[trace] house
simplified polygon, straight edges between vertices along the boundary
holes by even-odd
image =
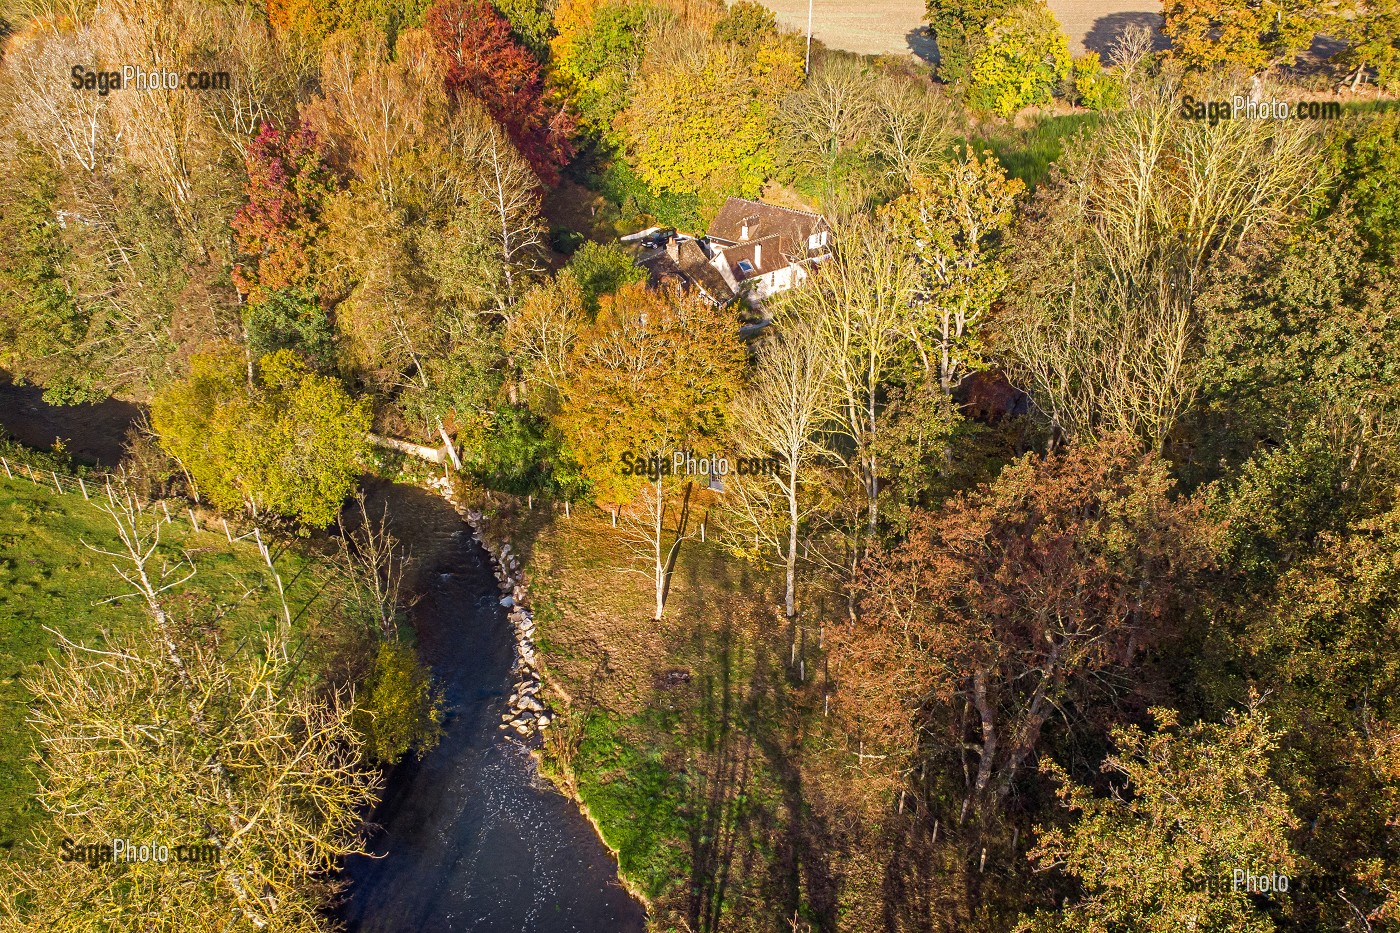
[[[756,306],[771,295],[802,285],[808,275],[808,267],[830,256],[831,227],[823,216],[748,199],[728,198],[702,238],[664,228],[653,228],[623,238],[624,242],[641,242],[642,248],[636,263],[647,270],[653,285],[675,284],[695,289],[717,305],[739,297]]]

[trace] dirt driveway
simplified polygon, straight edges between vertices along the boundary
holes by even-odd
[[[812,0],[813,35],[830,46],[860,53],[912,53],[930,59],[936,54],[934,43],[923,31],[924,3],[920,0]],[[1049,4],[1069,38],[1072,51],[1077,54],[1087,48],[1104,52],[1127,25],[1134,23],[1155,26],[1160,22],[1160,2],[1156,0],[1049,0]],[[761,0],[776,12],[781,23],[805,33],[809,0]]]

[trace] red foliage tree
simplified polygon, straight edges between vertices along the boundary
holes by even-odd
[[[570,139],[574,122],[561,107],[552,107],[545,99],[543,78],[538,60],[512,37],[510,23],[485,0],[440,0],[426,13],[425,24],[447,64],[446,82],[449,92],[469,94],[481,101],[493,118],[503,126],[513,143],[547,185],[558,181],[558,171],[572,154]]]
[[[304,284],[311,274],[310,248],[318,230],[321,204],[334,187],[334,178],[327,167],[319,137],[305,124],[288,134],[264,122],[257,137],[249,143],[245,154],[247,203],[238,211],[231,223],[239,251],[252,260],[236,264],[232,277],[241,293],[256,297],[257,292]]]
[[[950,729],[945,747],[963,749],[963,814],[989,815],[1008,794],[1020,769],[1037,748],[1043,727],[1068,706],[1082,706],[1095,691],[1123,683],[1135,656],[1167,632],[1171,604],[1183,580],[1210,558],[1198,501],[1170,499],[1171,482],[1161,458],[1140,452],[1136,441],[1124,436],[1043,459],[1031,455],[1008,466],[995,481],[915,518],[907,541],[866,561],[861,582],[864,617],[837,645],[847,718],[866,737],[864,750],[881,751],[897,769],[905,767],[933,730]]]

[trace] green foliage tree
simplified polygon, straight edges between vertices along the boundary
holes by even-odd
[[[1071,63],[1067,40],[1049,7],[1038,1],[1016,5],[989,21],[969,38],[970,59],[966,100],[975,108],[1008,117],[1024,107],[1048,103],[1070,72]]]
[[[332,522],[354,483],[366,447],[370,418],[368,400],[352,401],[339,381],[312,373],[292,351],[280,350],[258,359],[251,376],[240,353],[233,348],[193,358],[190,376],[167,387],[152,403],[152,424],[166,450],[179,460],[200,494],[222,509],[248,508],[253,514],[272,513],[317,526]]]
[[[648,37],[652,29],[667,18],[661,10],[642,0],[562,0],[554,14],[556,36],[551,41],[555,78],[568,92],[579,112],[581,129],[612,147],[620,142],[614,127],[615,118],[626,108],[632,97],[631,86],[646,50]]]
[[[1084,897],[1059,911],[1043,911],[1018,928],[1029,933],[1111,933],[1115,931],[1272,931],[1276,926],[1245,886],[1249,875],[1296,875],[1298,863],[1289,843],[1289,834],[1298,824],[1285,794],[1271,775],[1270,758],[1279,740],[1264,712],[1256,706],[1228,716],[1222,725],[1199,723],[1180,729],[1175,710],[1153,709],[1157,730],[1149,735],[1134,725],[1113,729],[1119,752],[1106,758],[1102,769],[1122,783],[1109,797],[1098,797],[1051,762],[1042,768],[1060,782],[1060,801],[1079,817],[1070,829],[1044,828],[1030,857],[1044,870],[1059,868],[1084,885]],[[1287,894],[1269,893],[1275,904]]]
[[[635,264],[633,254],[619,244],[600,244],[590,241],[585,243],[571,256],[566,271],[578,284],[581,290],[583,305],[590,315],[597,314],[602,297],[616,292],[621,287],[628,284],[640,284],[646,280],[646,272]]]
[[[975,41],[974,37],[989,23],[1017,6],[1022,0],[993,0],[987,3],[974,0],[926,0],[926,18],[937,40],[939,55],[938,74],[945,82],[963,91],[970,80]]]
[[[337,363],[333,329],[313,290],[306,288],[289,287],[261,293],[260,297],[243,305],[243,317],[248,350],[256,358],[284,349],[297,351],[321,371],[332,371]]]
[[[420,663],[413,647],[406,643],[390,640],[379,645],[370,674],[356,708],[352,722],[364,738],[366,753],[372,761],[385,765],[392,765],[411,752],[420,757],[438,743],[442,732],[441,694],[435,689],[430,672]]]
[[[1334,198],[1350,201],[1348,208],[1356,220],[1358,232],[1365,238],[1370,252],[1379,258],[1391,258],[1400,248],[1400,179],[1400,114],[1390,111],[1360,119],[1338,137],[1333,155],[1341,179],[1334,189]]]

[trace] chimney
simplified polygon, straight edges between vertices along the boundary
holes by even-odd
[[[666,250],[669,257],[672,261],[678,263],[679,259],[679,235],[672,235],[667,241]]]
[[[747,218],[742,222],[741,231],[741,240],[747,240],[749,237],[749,224]]]
[[[754,265],[756,270],[760,270],[762,267],[762,247],[761,243],[755,243],[754,254]]]

